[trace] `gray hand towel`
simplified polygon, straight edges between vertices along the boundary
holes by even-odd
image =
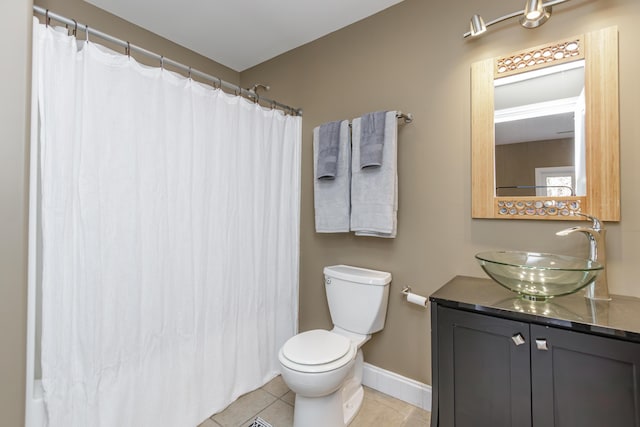
[[[385,111],[370,113],[366,114],[361,117],[360,159],[360,168],[379,167],[382,165],[383,157],[383,151],[385,132]]]
[[[318,154],[316,173],[316,179],[327,179],[332,180],[336,178],[339,152],[340,128],[340,121],[326,123],[321,125],[319,129]]]

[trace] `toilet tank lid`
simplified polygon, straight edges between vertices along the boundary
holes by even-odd
[[[324,268],[324,274],[327,276],[349,281],[358,283],[374,285],[386,285],[390,283],[392,278],[391,274],[392,273],[345,265],[337,265],[333,266],[328,266]]]

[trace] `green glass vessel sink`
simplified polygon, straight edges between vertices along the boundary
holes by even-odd
[[[543,301],[556,296],[571,294],[583,288],[593,282],[604,268],[600,263],[586,259],[555,254],[513,251],[490,251],[476,254],[475,256],[485,272],[494,280],[504,287],[519,294],[526,299],[537,301]]]

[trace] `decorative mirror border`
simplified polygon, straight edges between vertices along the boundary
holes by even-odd
[[[506,197],[499,197],[495,199],[494,210],[496,215],[500,217],[509,217],[526,219],[546,217],[549,219],[558,219],[556,217],[567,217],[577,212],[582,212],[584,197],[541,198],[534,198],[518,197],[514,198]]]
[[[561,41],[535,47],[531,48],[505,56],[497,57],[495,61],[494,75],[498,78],[510,75],[566,62],[575,61],[584,58],[584,44],[581,37],[572,37]]]

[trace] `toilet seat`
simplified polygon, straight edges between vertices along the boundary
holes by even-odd
[[[347,337],[325,330],[312,330],[297,335],[289,339],[283,346],[280,352],[279,358],[281,363],[285,366],[296,371],[313,373],[330,371],[342,367],[354,359],[357,349]]]

